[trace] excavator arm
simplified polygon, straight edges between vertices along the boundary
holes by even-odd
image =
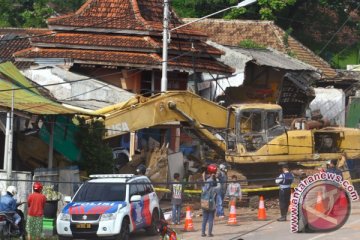
[[[176,121],[183,122],[187,122],[196,132],[201,138],[205,140],[224,154],[226,147],[224,141],[221,140],[208,129],[209,128],[220,130],[226,130],[228,123],[228,119],[233,125],[234,121],[234,115],[230,113],[229,118],[227,109],[213,102],[207,100],[197,95],[187,91],[169,91],[164,93],[158,94],[148,98],[140,97],[137,96],[127,102],[98,110],[97,113],[105,115],[105,126],[107,130],[106,138],[114,137],[123,134],[158,125]]]

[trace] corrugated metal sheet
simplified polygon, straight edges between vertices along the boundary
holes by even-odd
[[[17,110],[35,114],[49,115],[60,114],[70,114],[83,113],[76,111],[72,110],[65,107],[60,104],[42,96],[35,88],[31,88],[32,86],[30,82],[22,75],[12,63],[8,62],[6,63],[0,64],[0,108],[11,108],[12,102],[12,89],[18,89],[14,91],[14,108]]]
[[[290,70],[296,70],[300,71],[304,70],[313,71],[317,71],[317,69],[309,65],[294,58],[279,52],[273,49],[247,49],[235,47],[230,48],[235,51],[245,55],[251,58],[253,62],[257,64],[257,65],[266,66],[283,69]]]
[[[44,86],[58,102],[84,109],[95,110],[121,102],[124,102],[134,96],[135,94],[120,88],[87,76],[72,72],[56,66],[34,69],[30,69],[23,71],[24,75],[33,82],[38,84]]]

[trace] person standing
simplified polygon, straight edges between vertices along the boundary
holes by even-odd
[[[280,207],[281,217],[276,221],[286,221],[286,217],[290,203],[291,191],[291,185],[294,179],[294,178],[293,174],[289,172],[289,168],[287,165],[283,165],[282,168],[283,173],[279,175],[279,176],[275,181],[279,186],[280,187],[279,192],[279,197]]]
[[[223,203],[225,195],[227,188],[227,169],[225,165],[224,164],[220,164],[217,178],[219,179],[220,185],[220,189],[216,197],[216,215],[220,218],[224,218],[224,214]]]
[[[183,196],[183,185],[184,184],[180,183],[179,177],[180,179],[180,174],[178,173],[174,173],[174,182],[172,185],[172,197],[171,201],[172,205],[172,224],[180,224],[180,220],[181,208]]]
[[[43,223],[42,224],[43,220],[44,209],[46,201],[46,196],[41,193],[43,188],[42,184],[39,182],[35,182],[33,185],[33,193],[28,196],[28,203],[27,201],[28,209],[28,215],[27,219],[26,228],[28,234],[28,238],[29,240],[36,239],[40,239],[42,234],[43,228],[42,229]]]
[[[204,185],[202,189],[202,199],[205,195],[208,203],[208,205],[205,209],[202,205],[202,212],[203,216],[202,223],[202,232],[201,236],[206,238],[206,226],[208,222],[208,235],[209,237],[213,237],[212,231],[213,229],[213,225],[216,207],[216,196],[219,191],[221,186],[216,177],[217,171],[217,166],[214,164],[210,164],[207,168],[207,177]]]
[[[338,175],[342,176],[342,174],[341,170],[337,168],[337,160],[332,160],[328,161],[328,166],[326,172],[333,173],[337,174]]]
[[[232,175],[231,180],[232,182],[228,184],[227,190],[225,196],[225,197],[229,198],[229,208],[232,201],[234,201],[236,206],[236,202],[241,200],[242,196],[241,190],[241,186],[239,182],[237,182],[237,177],[236,175]]]

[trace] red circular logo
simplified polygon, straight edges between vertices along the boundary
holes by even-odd
[[[348,196],[345,190],[343,189],[337,184],[333,182],[322,181],[309,187],[303,194],[301,204],[302,214],[305,225],[308,230],[317,231],[332,231],[337,229],[344,225],[348,218],[350,214],[351,206],[351,201]]]

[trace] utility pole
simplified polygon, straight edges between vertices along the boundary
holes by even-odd
[[[164,6],[163,27],[163,39],[162,60],[162,69],[161,88],[161,92],[167,91],[167,87],[168,81],[167,76],[167,72],[168,66],[167,68],[168,60],[168,43],[170,42],[170,38],[169,36],[170,32],[183,27],[202,20],[212,16],[231,9],[236,8],[244,7],[251,4],[255,3],[257,0],[245,0],[237,4],[237,5],[226,8],[205,16],[201,18],[195,20],[181,25],[174,28],[172,28],[169,32],[169,0],[164,0]]]
[[[9,110],[6,114],[6,120],[5,137],[4,155],[3,168],[3,169],[7,171],[8,167],[8,154],[10,131],[10,120],[11,114]]]
[[[53,168],[53,155],[54,149],[53,151],[54,145],[54,129],[56,118],[54,117],[50,117],[50,129],[49,144],[48,161],[48,168],[51,169]]]
[[[162,69],[161,88],[161,92],[163,92],[167,91],[168,80],[167,77],[167,71],[168,55],[169,27],[169,0],[164,0],[163,29],[163,40],[162,59]]]
[[[12,86],[12,97],[11,112],[7,112],[6,129],[5,147],[4,160],[4,167],[6,170],[7,180],[7,185],[11,184],[10,183],[9,179],[10,180],[12,176],[12,162],[13,142],[13,129],[14,123],[13,125],[14,119],[14,86]]]

